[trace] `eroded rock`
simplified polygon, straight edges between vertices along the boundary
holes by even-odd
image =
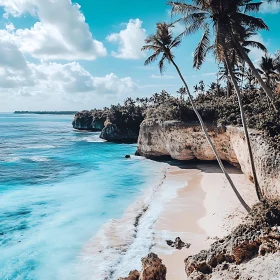
[[[137,270],[130,272],[129,276],[125,278],[119,278],[119,280],[166,280],[166,272],[167,272],[166,268],[164,264],[162,264],[162,260],[155,254],[154,253],[150,253],[147,257],[143,258],[142,259],[142,269],[140,273]]]
[[[230,265],[233,264],[238,265],[247,261],[249,261],[256,256],[263,256],[269,253],[277,253],[280,249],[280,234],[279,230],[280,218],[280,201],[271,201],[263,204],[260,203],[253,207],[251,212],[247,219],[246,223],[240,225],[228,236],[213,243],[209,250],[204,250],[194,256],[190,256],[185,259],[185,270],[190,279],[210,279],[211,273],[229,269]]]
[[[137,155],[141,155],[150,158],[169,156],[177,160],[191,160],[195,159],[202,160],[216,160],[209,144],[200,126],[197,122],[163,121],[156,119],[145,119],[140,126]],[[265,196],[269,198],[280,198],[280,154],[279,149],[274,149],[267,137],[263,132],[255,130],[250,130],[250,137],[252,148],[254,152],[254,159],[259,183]],[[206,123],[207,129],[221,159],[231,163],[236,166],[240,166],[244,174],[250,179],[252,175],[247,146],[242,128],[230,126],[220,127],[214,124]]]
[[[180,250],[183,248],[188,248],[192,245],[188,243],[184,243],[180,238],[181,237],[177,237],[175,240],[175,241],[170,240],[166,240],[166,242],[169,246],[174,248]]]

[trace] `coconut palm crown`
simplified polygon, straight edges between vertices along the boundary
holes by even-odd
[[[155,61],[161,56],[159,63],[159,68],[162,75],[166,67],[165,66],[164,64],[166,60],[169,64],[173,58],[174,60],[174,56],[171,51],[173,48],[178,47],[181,43],[181,36],[178,36],[173,39],[171,28],[174,25],[163,22],[164,23],[157,23],[157,33],[154,35],[149,36],[145,41],[146,41],[147,45],[143,46],[141,50],[152,50],[154,53],[150,56],[148,58],[145,62],[145,66]]]
[[[211,45],[214,46],[216,58],[220,62],[224,60],[224,47],[228,46],[232,47],[239,43],[244,41],[244,37],[247,33],[248,27],[253,32],[264,29],[268,31],[268,27],[262,19],[254,17],[248,14],[247,12],[258,11],[262,2],[254,3],[250,0],[194,0],[194,5],[181,2],[168,2],[172,7],[172,15],[182,15],[181,21],[186,25],[186,30],[180,35],[189,35],[198,31],[199,30],[203,30],[203,35],[196,49],[194,57],[194,64],[196,68],[199,68],[203,62],[207,53],[211,49]],[[211,44],[211,37],[214,38],[214,43]],[[257,44],[253,43],[255,46],[259,46]],[[249,46],[250,42],[246,45]]]
[[[182,16],[178,21],[184,23],[186,27],[181,36],[192,34],[199,30],[203,30],[203,35],[194,52],[194,67],[200,68],[207,54],[212,49],[218,62],[225,62],[225,56],[228,56],[233,50],[237,53],[236,57],[246,62],[253,72],[258,81],[273,104],[274,98],[272,92],[262,79],[253,63],[250,59],[243,43],[248,39],[248,28],[253,32],[261,30],[268,30],[268,27],[261,18],[254,17],[251,14],[259,11],[262,2],[254,2],[250,0],[193,0],[193,4],[189,4],[185,2],[168,2],[172,7],[172,14]],[[247,46],[261,47],[258,43],[249,40]],[[213,37],[213,43],[211,39]]]

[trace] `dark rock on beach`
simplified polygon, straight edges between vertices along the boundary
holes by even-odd
[[[175,240],[175,241],[170,240],[166,240],[166,242],[169,246],[174,248],[180,250],[183,248],[188,248],[192,245],[188,243],[184,243],[180,238],[181,237],[177,237]]]

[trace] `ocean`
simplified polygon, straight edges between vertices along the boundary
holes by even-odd
[[[112,262],[104,256],[110,255],[113,247],[105,233],[108,228],[116,228],[117,221],[125,217],[130,205],[130,219],[127,219],[128,224],[121,229],[117,226],[119,233],[133,230],[136,216],[142,211],[143,203],[137,203],[147,189],[151,200],[156,189],[160,186],[164,176],[165,164],[156,162],[133,156],[131,159],[125,159],[126,154],[135,154],[137,144],[115,144],[102,141],[99,137],[99,133],[74,131],[71,123],[74,116],[56,115],[18,115],[12,114],[0,114],[0,279],[19,280],[44,280],[53,279],[64,280],[91,279],[95,280],[116,279],[115,271],[120,262],[118,254],[123,256],[124,252],[115,251],[116,256]],[[150,247],[148,239],[143,242],[148,246],[142,253],[147,253]],[[98,255],[101,251],[94,251],[93,247],[102,247],[102,254]],[[92,248],[92,258],[88,260],[90,248]],[[100,263],[92,263],[96,256]],[[135,239],[136,234],[129,238]],[[138,267],[142,264],[137,260]],[[130,245],[136,243],[130,240]],[[90,266],[87,273],[86,266]]]

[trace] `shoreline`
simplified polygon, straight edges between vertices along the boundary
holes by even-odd
[[[241,222],[247,213],[243,208],[233,192],[217,164],[210,162],[202,162],[196,166],[199,172],[193,173],[189,179],[187,186],[179,190],[177,197],[168,202],[154,226],[159,235],[163,232],[167,233],[173,241],[176,237],[180,237],[182,241],[191,244],[190,249],[184,248],[180,251],[167,246],[164,240],[160,240],[153,250],[154,253],[158,254],[167,268],[167,280],[183,280],[188,279],[185,272],[184,259],[187,257],[210,247],[217,237],[221,238],[226,235]],[[239,169],[227,164],[226,168],[233,180],[237,188],[246,201],[251,206],[258,201],[255,193],[254,186]],[[181,174],[186,172],[183,168]]]
[[[112,220],[103,225],[100,231],[84,247],[79,258],[81,264],[79,276],[85,279],[101,280],[105,279],[112,280],[127,276],[129,272],[136,269],[141,270],[141,258],[152,252],[158,254],[167,268],[167,280],[180,280],[187,279],[184,269],[184,260],[187,256],[197,253],[203,249],[207,249],[217,236],[221,237],[230,231],[234,226],[238,225],[246,214],[224,177],[217,164],[210,162],[181,162],[171,161],[162,163],[165,167],[163,176],[160,182],[143,190],[143,194],[128,207],[121,219]],[[249,205],[256,203],[256,196],[251,195],[254,191],[254,187],[237,168],[227,164],[227,168],[237,187]],[[184,242],[192,244],[189,249],[175,250],[166,244],[167,239],[173,240],[179,236]],[[99,263],[99,269],[96,268],[95,263]],[[219,201],[228,202],[223,204]]]

